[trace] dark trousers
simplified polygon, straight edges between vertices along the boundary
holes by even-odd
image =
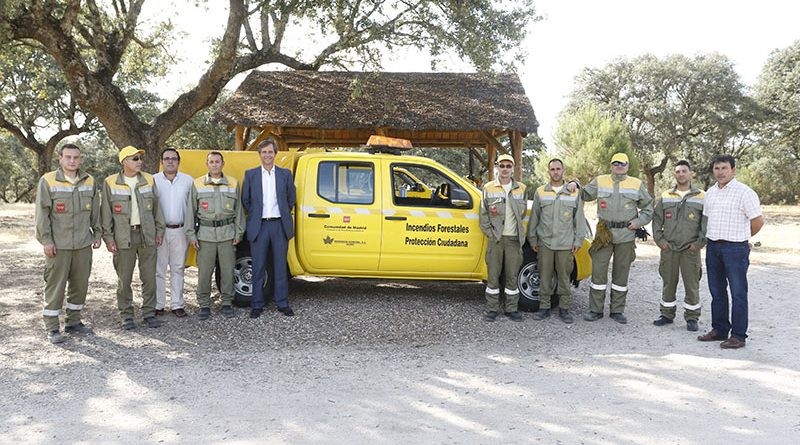
[[[748,319],[748,293],[747,272],[749,265],[749,255],[750,249],[747,242],[719,242],[709,240],[706,255],[706,262],[709,290],[712,297],[712,327],[718,335],[725,336],[729,334],[742,340],[747,339]],[[729,310],[728,285],[730,289],[731,301]]]
[[[280,308],[288,307],[288,280],[286,256],[288,247],[288,241],[285,236],[280,219],[274,220],[262,220],[258,235],[251,245],[251,252],[253,264],[253,292],[250,306],[254,309],[263,309],[265,305],[263,290],[266,273],[266,262],[268,251],[272,248],[272,257],[274,284],[274,298],[276,306]]]

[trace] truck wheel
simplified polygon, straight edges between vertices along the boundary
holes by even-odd
[[[530,312],[538,311],[540,303],[540,298],[539,291],[541,279],[539,271],[536,253],[532,251],[527,242],[523,248],[523,265],[518,275],[518,288],[520,292],[519,302],[518,306],[520,310]],[[551,308],[557,308],[559,303],[558,296],[555,292],[551,297]],[[556,278],[555,273],[552,278],[555,284]]]
[[[532,251],[527,243],[523,248],[523,264],[518,276],[518,288],[520,292],[520,296],[518,306],[521,311],[536,312],[539,308],[539,291],[540,279],[537,260],[536,253]]]
[[[248,243],[244,242],[239,244],[237,251],[237,258],[234,266],[233,275],[234,297],[234,305],[240,307],[249,307],[251,302],[253,290],[253,278],[252,257],[250,251],[250,247]],[[272,268],[270,255],[268,255],[265,275],[264,294],[265,301],[271,300],[273,287],[272,276],[270,272]]]

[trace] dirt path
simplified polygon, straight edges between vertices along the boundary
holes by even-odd
[[[291,299],[298,316],[290,320],[273,311],[253,322],[241,311],[233,321],[215,315],[209,322],[166,316],[163,329],[120,331],[114,308],[115,274],[104,248],[96,252],[85,318],[97,334],[55,346],[45,342],[41,327],[42,258],[40,246],[32,238],[31,206],[0,206],[0,340],[0,401],[0,443],[30,444],[247,443],[298,443],[591,444],[800,444],[800,364],[791,342],[800,332],[795,314],[800,253],[800,208],[767,208],[768,225],[758,237],[750,260],[751,336],[744,350],[728,351],[695,341],[681,321],[662,329],[650,325],[658,313],[660,281],[656,271],[658,254],[651,241],[638,246],[625,327],[605,319],[566,326],[557,320],[482,323],[482,285],[465,283],[327,279],[292,280]],[[579,317],[587,310],[587,284],[575,290],[574,310]],[[701,330],[709,328],[710,300],[704,280]],[[188,312],[196,313],[193,271],[187,279]]]

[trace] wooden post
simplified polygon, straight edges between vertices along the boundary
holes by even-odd
[[[510,137],[512,149],[512,154],[515,163],[514,168],[514,178],[517,182],[521,180],[522,162],[522,136],[520,130],[514,130],[512,134],[509,135]]]
[[[234,150],[241,151],[245,149],[244,134],[244,127],[240,126],[236,126],[235,142],[235,146]]]
[[[486,143],[486,147],[488,155],[487,163],[488,173],[488,181],[492,181],[494,178],[494,167],[496,159],[496,150],[494,145]]]

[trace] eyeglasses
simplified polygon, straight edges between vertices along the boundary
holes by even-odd
[[[138,161],[142,160],[142,157],[138,155],[136,156],[132,157],[129,159],[135,162],[139,162]]]
[[[161,159],[163,160],[161,161],[177,161],[180,159],[176,157],[165,157]]]
[[[622,166],[623,167],[627,165],[627,163],[625,162],[615,161],[611,163],[613,164],[612,165],[616,167]]]
[[[508,169],[513,168],[513,164],[498,164],[498,168]]]

